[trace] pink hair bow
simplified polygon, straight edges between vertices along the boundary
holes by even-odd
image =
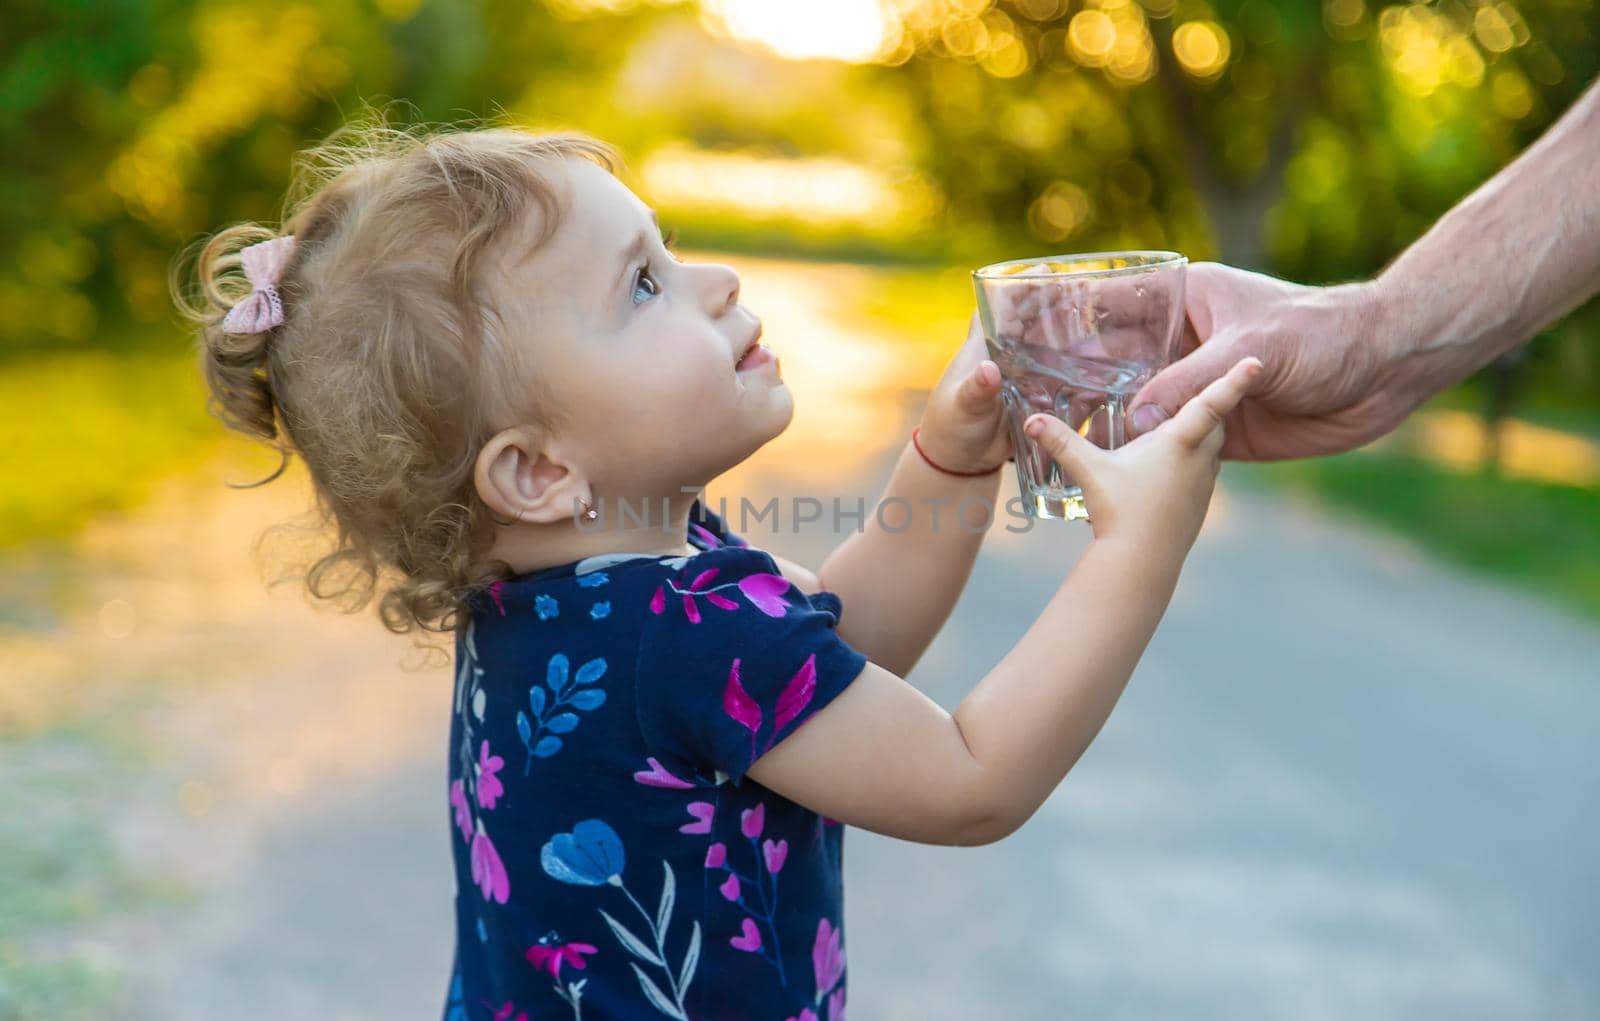
[[[290,234],[246,247],[239,252],[246,278],[255,288],[248,297],[229,310],[222,323],[225,332],[239,334],[260,333],[284,322],[282,301],[276,287],[293,252],[295,238]]]

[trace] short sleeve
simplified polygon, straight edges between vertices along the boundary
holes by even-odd
[[[808,596],[784,577],[769,554],[749,547],[723,547],[696,555],[658,585],[645,614],[636,673],[638,718],[646,745],[670,770],[686,770],[710,782],[718,772],[738,781],[754,761],[834,699],[863,670],[868,658],[847,644],[836,630],[843,608],[838,596],[824,591]]]

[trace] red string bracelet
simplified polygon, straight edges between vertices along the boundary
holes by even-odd
[[[919,454],[929,466],[945,474],[958,477],[975,477],[990,474],[1003,468],[1005,463],[1009,463],[1010,459],[992,468],[978,471],[956,471],[945,468],[934,462],[922,449],[918,440],[919,427],[913,429],[912,438],[913,444]]]

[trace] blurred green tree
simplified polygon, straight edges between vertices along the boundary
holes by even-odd
[[[764,150],[783,157],[836,155],[866,166],[899,167],[891,179],[932,194],[905,249],[964,260],[1020,251],[1167,246],[1316,283],[1372,273],[1459,198],[1534,140],[1600,68],[1600,19],[1591,0],[1435,0],[1426,4],[1342,0],[1282,5],[1265,0],[881,0],[889,32],[879,59],[860,65],[781,61],[708,34],[708,12],[730,0],[332,0],[283,4],[264,0],[19,0],[8,6],[0,55],[0,355],[77,346],[115,347],[169,326],[164,274],[172,253],[200,232],[240,219],[273,220],[295,148],[337,126],[359,103],[399,96],[421,120],[493,116],[594,131],[639,160],[668,143]],[[1529,385],[1574,404],[1600,401],[1599,314],[1591,303],[1523,363]],[[784,232],[764,226],[751,242],[783,243]],[[726,222],[708,236],[734,244]]]
[[[998,244],[1032,243],[1031,251],[1164,246],[1313,283],[1350,279],[1376,272],[1453,204],[1529,145],[1573,101],[1600,69],[1600,18],[1589,0],[1448,0],[1370,5],[1362,0],[1283,5],[1253,0],[899,0],[902,36],[887,62],[918,101],[922,152],[949,205],[952,229],[995,232]],[[1591,301],[1523,359],[1505,358],[1493,372],[1527,371],[1535,385],[1567,404],[1600,404],[1600,304]],[[1499,379],[1484,399],[1496,416],[1506,412],[1515,380]]]

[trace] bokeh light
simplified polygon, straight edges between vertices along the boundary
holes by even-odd
[[[1204,80],[1214,79],[1226,69],[1231,51],[1228,34],[1222,26],[1210,21],[1190,21],[1181,25],[1174,31],[1172,43],[1175,56],[1184,70],[1194,77]]]

